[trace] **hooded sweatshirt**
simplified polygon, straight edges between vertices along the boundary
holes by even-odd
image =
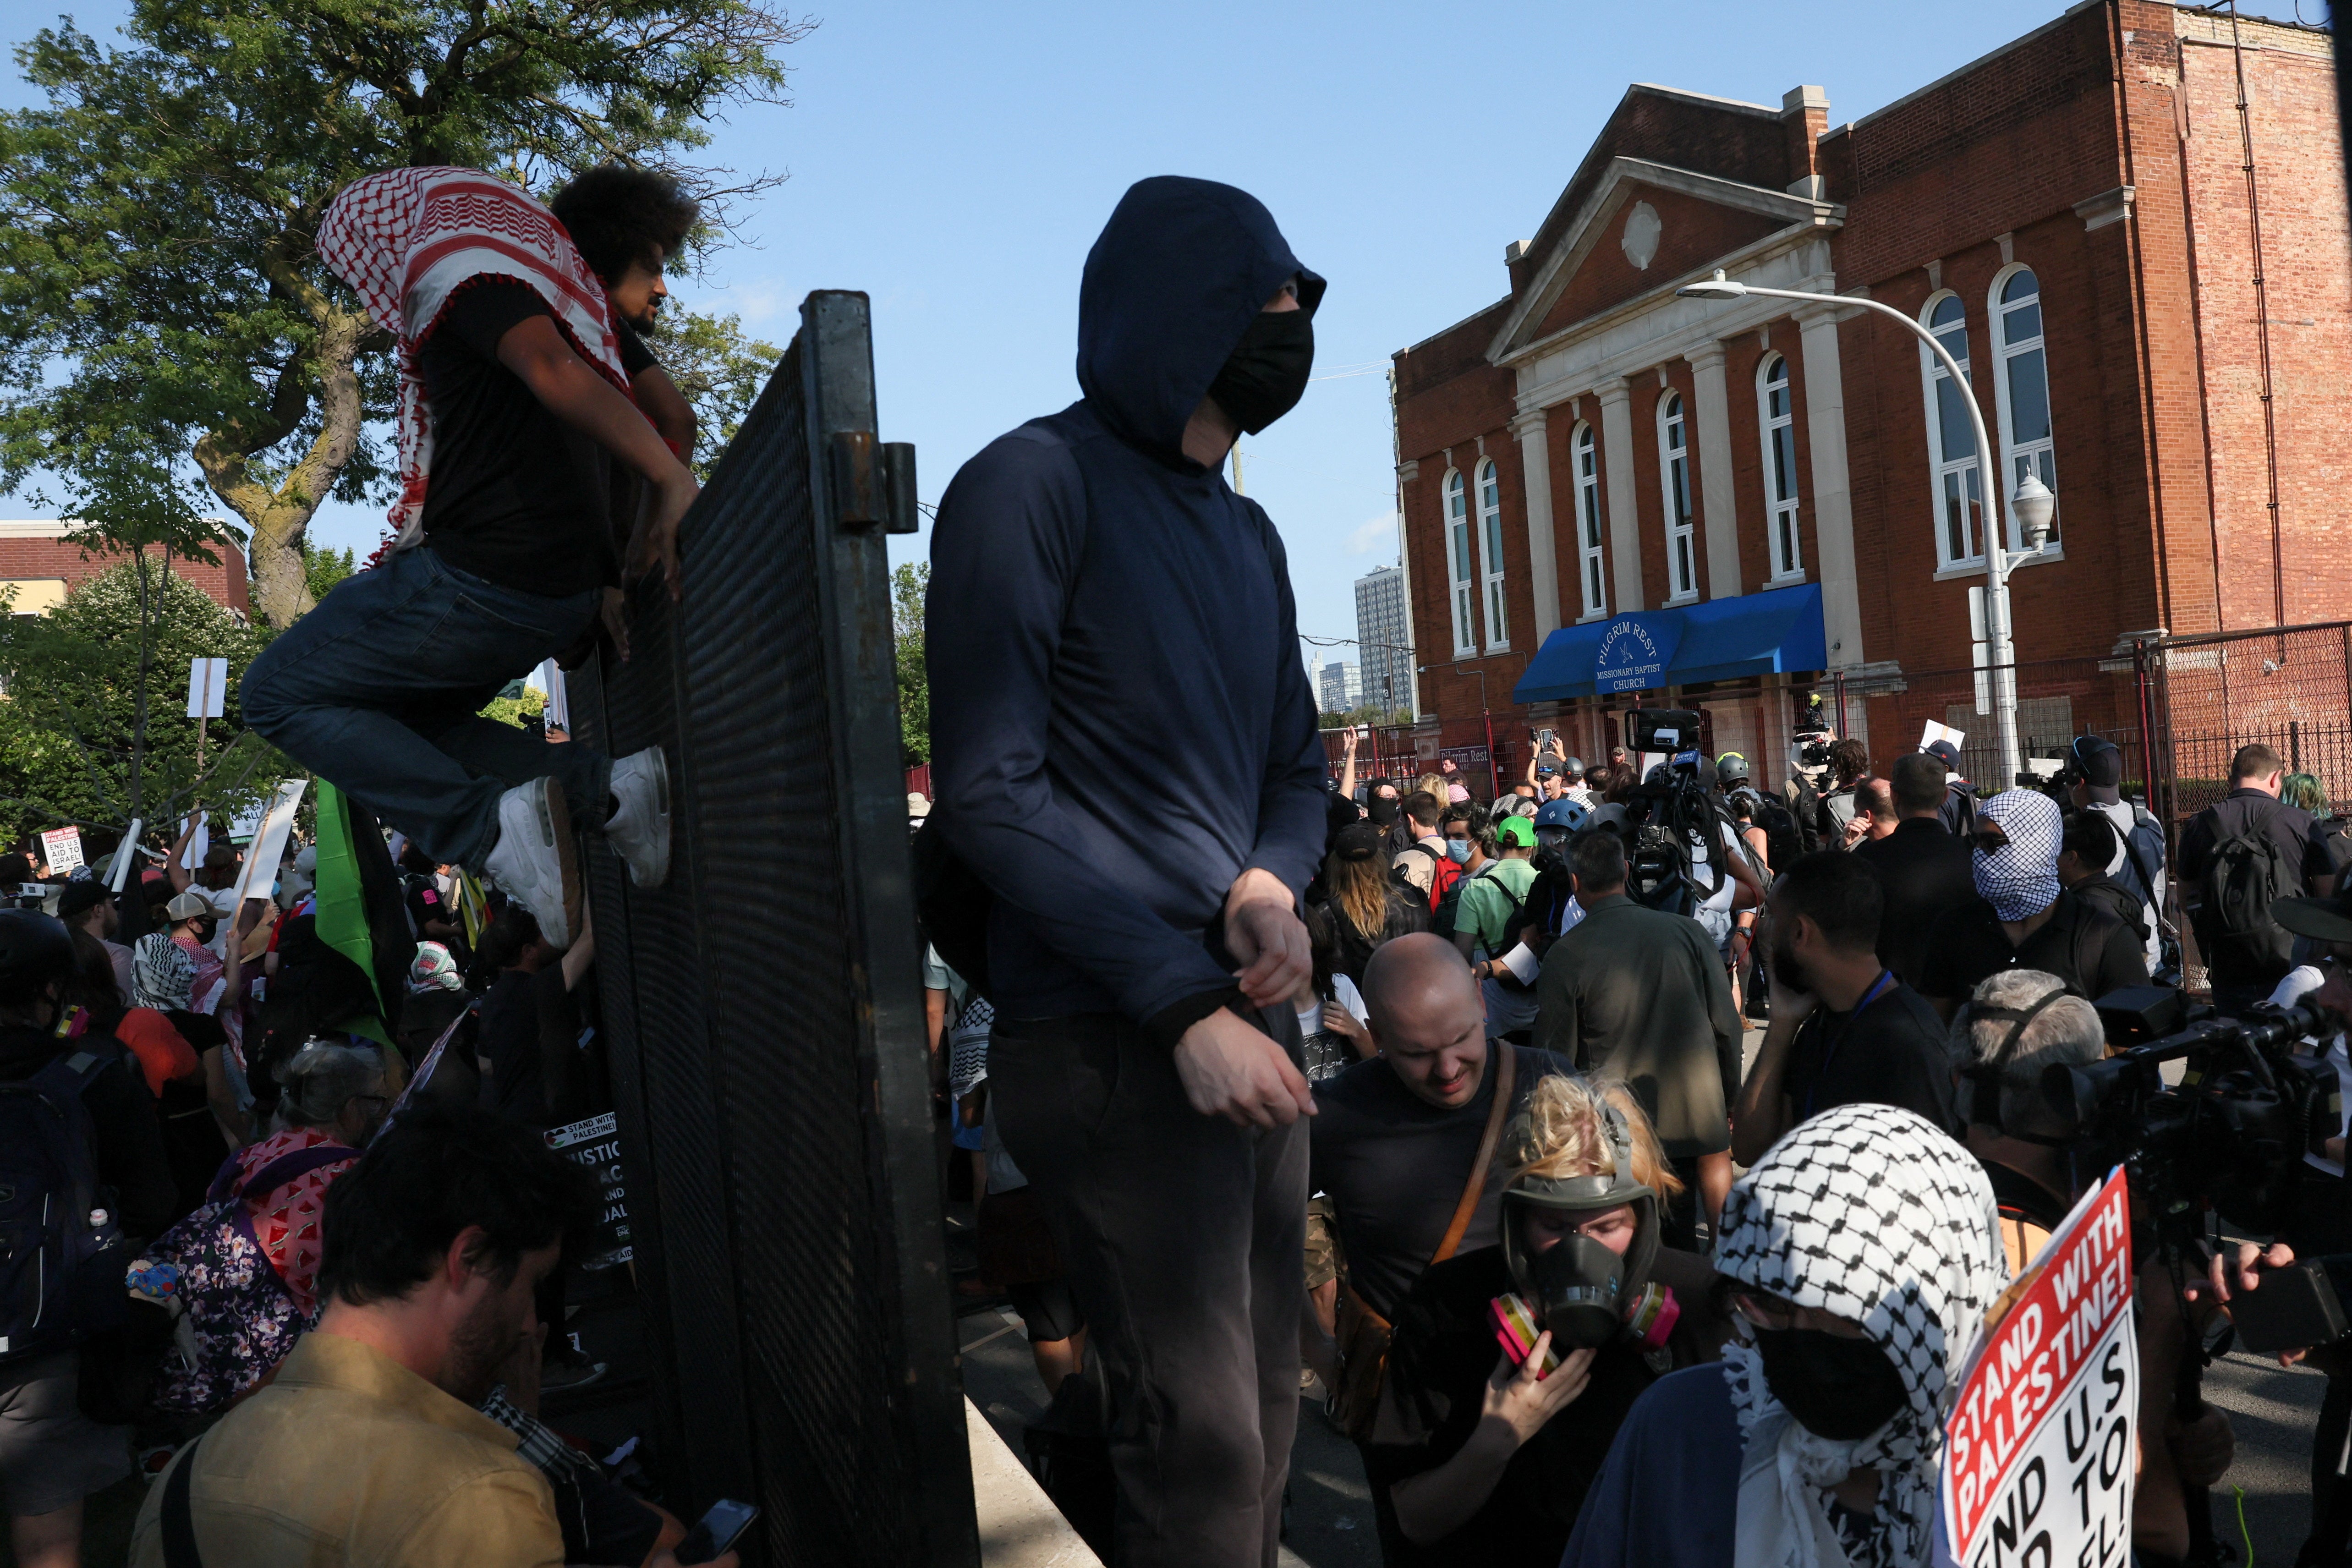
[[[1236,876],[1261,867],[1297,894],[1315,869],[1325,840],[1326,766],[1297,639],[1283,545],[1264,510],[1180,450],[1185,424],[1258,310],[1285,283],[1297,280],[1301,309],[1314,310],[1324,282],[1298,264],[1265,208],[1244,191],[1202,180],[1159,176],[1130,187],[1087,258],[1081,286],[1077,404],[1002,436],[965,465],[942,498],[932,543],[926,645],[932,695],[936,819],[948,842],[997,895],[988,937],[992,1000],[1007,1019],[1116,1011],[1167,1041],[1237,991],[1220,932],[1222,904]]]

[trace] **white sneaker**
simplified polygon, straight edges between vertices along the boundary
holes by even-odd
[[[652,746],[614,763],[609,789],[619,805],[603,829],[609,846],[627,867],[634,885],[647,889],[659,888],[667,879],[670,862],[671,815],[666,758],[661,747]]]
[[[483,868],[500,889],[524,904],[537,919],[544,941],[558,950],[568,948],[582,922],[583,889],[563,788],[553,778],[543,777],[505,792],[499,802],[499,836]]]

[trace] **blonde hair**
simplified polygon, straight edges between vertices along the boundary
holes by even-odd
[[[1528,1175],[1563,1180],[1613,1172],[1616,1164],[1607,1132],[1606,1107],[1622,1114],[1631,1137],[1631,1177],[1665,1199],[1682,1191],[1684,1184],[1668,1165],[1646,1114],[1629,1089],[1615,1079],[1591,1080],[1561,1074],[1549,1074],[1538,1079],[1524,1108],[1512,1119],[1502,1139],[1500,1155],[1507,1184]]]
[[[1432,771],[1419,775],[1413,782],[1413,790],[1424,791],[1433,795],[1442,809],[1449,801],[1450,788],[1449,782],[1438,773]]]

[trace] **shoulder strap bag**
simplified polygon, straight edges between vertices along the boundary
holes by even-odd
[[[1369,1440],[1380,1404],[1392,1331],[1391,1321],[1370,1308],[1349,1286],[1342,1271],[1337,1327],[1340,1356],[1339,1385],[1334,1394],[1331,1413],[1334,1421],[1349,1438],[1360,1443]],[[1495,1094],[1468,1179],[1444,1237],[1432,1258],[1432,1266],[1454,1257],[1483,1198],[1486,1176],[1513,1100],[1516,1071],[1516,1048],[1507,1042],[1497,1041]]]

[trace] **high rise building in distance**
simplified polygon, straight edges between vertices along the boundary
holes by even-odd
[[[1410,712],[1413,706],[1413,680],[1410,626],[1404,598],[1404,576],[1400,565],[1379,567],[1356,580],[1355,592],[1362,703]]]

